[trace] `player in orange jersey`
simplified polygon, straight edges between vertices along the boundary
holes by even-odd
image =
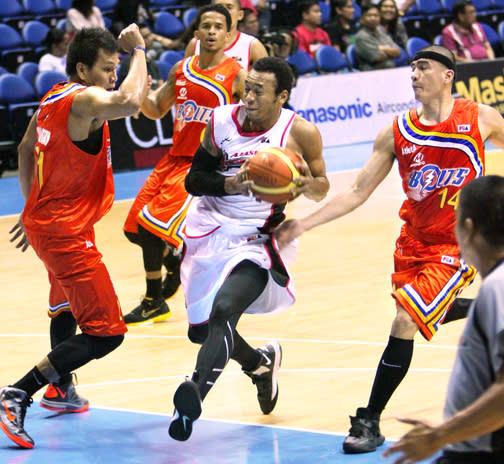
[[[238,30],[238,23],[243,17],[244,13],[242,9],[240,0],[213,0],[211,4],[219,4],[225,7],[231,15],[232,21],[229,38],[226,41],[224,53],[229,56],[235,59],[245,70],[249,70],[258,59],[268,56],[267,52],[262,42],[253,36],[242,32]],[[185,51],[185,57],[200,53],[200,43],[196,36],[188,44]]]
[[[166,83],[147,98],[142,105],[142,112],[151,119],[162,118],[175,103],[173,146],[158,163],[137,196],[130,210],[124,226],[125,234],[130,241],[141,246],[146,276],[146,294],[140,305],[125,316],[125,323],[133,325],[166,320],[171,314],[165,300],[174,294],[180,283],[180,261],[178,250],[182,244],[185,215],[192,198],[185,190],[184,180],[202,136],[204,129],[216,106],[238,101],[243,94],[244,80],[246,73],[235,61],[224,54],[224,45],[229,35],[231,20],[229,12],[221,5],[209,5],[200,9],[195,19],[196,34],[201,44],[201,54],[185,58],[173,66]],[[162,271],[163,263],[168,271],[162,283]]]
[[[397,160],[406,198],[398,214],[404,222],[394,253],[395,271],[392,276],[393,296],[396,302],[397,312],[391,328],[389,341],[378,366],[367,408],[358,408],[356,416],[351,418],[352,427],[343,445],[344,453],[361,453],[373,451],[385,441],[379,430],[380,416],[390,398],[408,371],[413,352],[413,339],[418,330],[429,341],[458,303],[457,294],[474,279],[475,270],[459,258],[459,248],[454,235],[455,213],[461,188],[474,178],[485,175],[484,142],[488,140],[500,148],[504,148],[504,120],[494,108],[463,99],[453,99],[451,92],[455,71],[455,58],[449,49],[438,46],[429,46],[418,52],[412,60],[412,84],[415,95],[421,106],[395,118],[393,122],[381,130],[376,139],[372,155],[348,190],[337,195],[325,206],[305,218],[286,222],[276,232],[279,243],[283,245],[307,230],[347,214],[362,204],[385,178]]]
[[[122,343],[126,329],[118,299],[94,239],[94,225],[112,206],[114,196],[108,119],[116,119],[137,113],[148,89],[144,41],[137,26],[131,25],[122,31],[117,42],[109,31],[99,28],[83,29],[74,36],[68,51],[67,70],[70,80],[56,85],[42,99],[38,110],[32,118],[18,149],[20,185],[26,204],[19,223],[12,229],[12,241],[19,239],[18,247],[25,251],[29,243],[47,268],[51,285],[50,306],[55,309],[51,325],[51,339],[52,351],[22,378],[11,385],[0,389],[0,428],[20,447],[32,448],[35,443],[24,429],[24,418],[33,394],[49,383],[53,383],[44,396],[45,406],[55,410],[86,410],[89,404],[75,393],[70,373],[90,361],[107,355]],[[118,90],[114,91],[120,48],[133,54],[129,73]],[[76,335],[76,324],[83,332]]]

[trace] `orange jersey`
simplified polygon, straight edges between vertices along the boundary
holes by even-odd
[[[216,67],[203,71],[198,65],[199,56],[196,55],[183,60],[176,71],[175,76],[175,88],[176,102],[173,138],[173,145],[170,151],[171,156],[187,156],[192,157],[196,151],[202,139],[203,132],[210,118],[214,108],[220,105],[233,103],[232,87],[236,76],[242,68],[234,59],[228,58]]]
[[[399,215],[405,222],[406,233],[426,243],[440,243],[457,244],[454,232],[455,214],[461,188],[471,180],[485,174],[484,146],[478,126],[478,103],[465,99],[456,99],[450,116],[439,124],[428,126],[420,123],[415,108],[395,118],[393,126],[394,134],[395,150],[404,191],[407,197],[400,210]]]
[[[27,230],[36,233],[63,236],[76,235],[92,227],[112,206],[114,193],[108,123],[104,121],[101,151],[97,155],[91,155],[78,148],[69,137],[67,125],[72,103],[76,94],[87,88],[77,83],[56,84],[43,98],[40,105],[37,120],[37,140],[34,154],[36,161],[33,185],[23,213],[23,222]]]

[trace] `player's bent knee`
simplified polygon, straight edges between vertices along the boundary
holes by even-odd
[[[88,347],[90,355],[94,359],[99,359],[105,356],[120,346],[124,339],[124,335],[122,333],[121,335],[102,337],[88,335]]]
[[[418,330],[418,326],[406,310],[400,307],[397,312],[396,316],[392,324],[392,335],[396,337],[403,338],[407,339],[415,335]]]
[[[124,231],[124,234],[129,241],[134,244],[140,245],[140,242],[139,235],[140,234],[127,231]]]
[[[196,326],[189,326],[188,333],[188,337],[191,342],[197,344],[203,344],[205,341],[208,335],[208,323],[205,324]]]

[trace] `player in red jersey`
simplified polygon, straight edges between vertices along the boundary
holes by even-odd
[[[130,241],[141,246],[146,276],[146,294],[140,305],[125,316],[125,323],[133,325],[150,323],[167,319],[171,314],[165,300],[174,294],[180,283],[180,261],[178,250],[182,243],[185,215],[192,198],[185,190],[184,180],[214,107],[238,101],[242,96],[246,73],[235,60],[224,55],[224,48],[231,25],[231,18],[227,9],[220,5],[209,5],[200,9],[195,19],[197,37],[201,43],[201,54],[186,58],[174,65],[165,84],[149,95],[142,105],[141,111],[151,119],[162,118],[175,104],[175,116],[172,148],[160,160],[137,196],[130,210],[124,226],[125,234]],[[168,269],[164,282],[162,282],[162,264]]]
[[[414,336],[418,330],[429,341],[436,332],[440,324],[448,318],[458,302],[455,298],[462,289],[471,283],[476,271],[460,259],[454,232],[455,213],[461,188],[474,178],[485,174],[484,144],[486,140],[504,149],[504,120],[494,108],[463,99],[454,99],[451,93],[456,59],[448,49],[438,46],[429,46],[418,52],[412,60],[412,84],[415,95],[421,106],[395,118],[393,122],[381,130],[376,139],[372,155],[348,190],[337,195],[325,206],[303,219],[290,221],[280,226],[276,233],[281,246],[307,230],[347,214],[362,204],[385,178],[397,160],[406,198],[399,213],[404,222],[394,255],[395,271],[392,276],[393,290],[397,311],[391,330],[389,341],[378,366],[367,408],[358,408],[356,416],[351,418],[352,427],[343,445],[344,453],[361,453],[373,451],[384,442],[384,437],[380,434],[379,419],[388,401],[407,373],[412,357]]]
[[[111,207],[114,196],[108,119],[116,119],[135,114],[146,96],[148,88],[144,41],[137,26],[131,25],[122,31],[117,42],[109,31],[100,28],[84,29],[75,35],[69,47],[66,70],[71,80],[56,85],[43,98],[18,148],[20,185],[26,204],[19,223],[12,229],[12,241],[19,239],[18,247],[25,251],[29,243],[47,268],[51,285],[50,304],[52,309],[51,338],[52,351],[22,378],[11,385],[0,389],[0,428],[20,447],[32,448],[35,443],[24,429],[24,418],[33,394],[49,383],[53,384],[44,395],[45,407],[59,411],[88,409],[88,403],[74,392],[70,373],[90,361],[107,355],[122,343],[126,329],[119,303],[108,273],[94,242],[94,225]],[[120,48],[133,54],[129,73],[118,90],[114,91]],[[76,324],[83,332],[76,335]]]

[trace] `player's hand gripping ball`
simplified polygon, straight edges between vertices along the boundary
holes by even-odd
[[[256,198],[276,204],[288,202],[293,199],[292,189],[296,187],[295,180],[300,177],[300,173],[298,169],[302,166],[302,156],[287,148],[268,147],[258,151],[249,161],[248,168],[248,179],[254,182],[252,189]]]

